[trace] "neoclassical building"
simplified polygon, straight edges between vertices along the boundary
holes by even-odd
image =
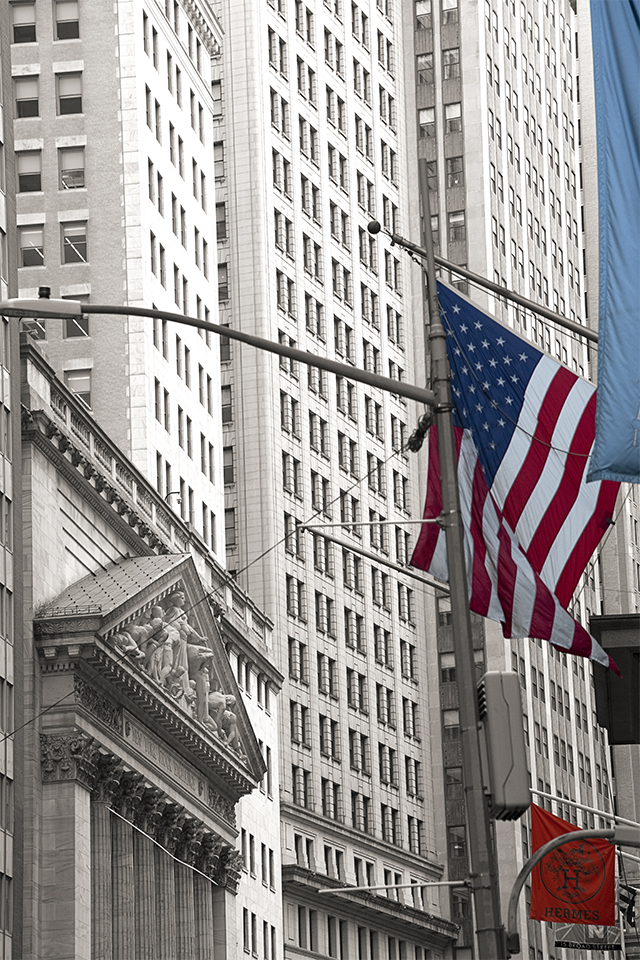
[[[22,347],[23,484],[25,585],[24,702],[20,707],[16,779],[20,784],[21,899],[22,915],[15,919],[14,956],[103,960],[186,960],[237,956],[237,894],[243,866],[238,803],[256,789],[268,771],[259,742],[249,718],[230,661],[261,665],[256,680],[273,710],[281,677],[269,664],[270,623],[224,575],[193,530],[179,519],[113,444],[71,392],[60,383],[36,347]]]

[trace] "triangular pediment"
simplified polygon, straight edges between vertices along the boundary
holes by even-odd
[[[47,605],[34,620],[35,637],[53,639],[77,633],[73,625],[79,621],[110,650],[114,661],[123,663],[141,677],[147,687],[156,690],[164,703],[170,701],[178,714],[186,714],[207,739],[213,739],[250,773],[251,779],[258,782],[264,774],[264,762],[225,650],[221,623],[214,617],[209,596],[189,555],[153,556],[128,558],[77,581]]]

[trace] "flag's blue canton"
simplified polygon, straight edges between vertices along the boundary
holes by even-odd
[[[490,487],[516,427],[527,385],[542,354],[528,343],[487,316],[447,287],[437,284],[443,324],[447,333],[447,348],[452,374],[451,389],[455,423],[472,431],[487,483]]]

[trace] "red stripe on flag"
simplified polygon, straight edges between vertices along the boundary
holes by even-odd
[[[442,514],[442,491],[440,473],[437,430],[433,425],[429,430],[429,461],[426,498],[423,519],[434,519]],[[435,524],[423,524],[411,558],[411,566],[428,571],[432,561],[441,529]]]
[[[578,623],[574,621],[574,636],[569,653],[582,656],[589,658],[592,651],[592,643],[591,638],[587,631]]]
[[[501,522],[498,533],[498,539],[499,545],[497,563],[497,594],[504,614],[503,633],[506,638],[511,637],[513,614],[513,605],[517,572],[517,567],[511,555],[512,540],[508,532]]]
[[[532,614],[530,635],[534,637],[539,637],[542,639],[551,639],[553,632],[553,627],[555,616],[556,607],[552,594],[536,573],[536,596]]]
[[[550,550],[579,494],[587,464],[587,458],[592,446],[595,430],[595,414],[596,396],[595,391],[583,411],[574,434],[565,463],[563,476],[553,497],[530,542],[526,553],[534,569],[540,573]],[[599,535],[585,559],[586,564],[601,535]]]
[[[485,505],[489,493],[480,461],[476,458],[472,492],[471,515],[471,534],[473,542],[473,557],[471,609],[483,616],[487,616],[491,598],[492,586],[490,577],[485,565],[487,550],[483,530],[483,520]]]
[[[535,432],[530,444],[529,450],[505,500],[503,514],[512,529],[516,529],[520,516],[542,473],[550,452],[550,444],[557,421],[568,396],[576,380],[576,376],[561,366],[548,388],[540,408]]]
[[[602,480],[595,509],[568,558],[564,568],[555,586],[555,593],[562,605],[567,607],[578,582],[604,531],[612,518],[619,486],[617,482]]]

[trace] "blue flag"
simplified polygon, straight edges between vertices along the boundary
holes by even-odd
[[[587,479],[640,482],[640,0],[591,0],[591,8],[597,133],[600,261],[599,272],[599,330],[598,381],[595,443]]]

